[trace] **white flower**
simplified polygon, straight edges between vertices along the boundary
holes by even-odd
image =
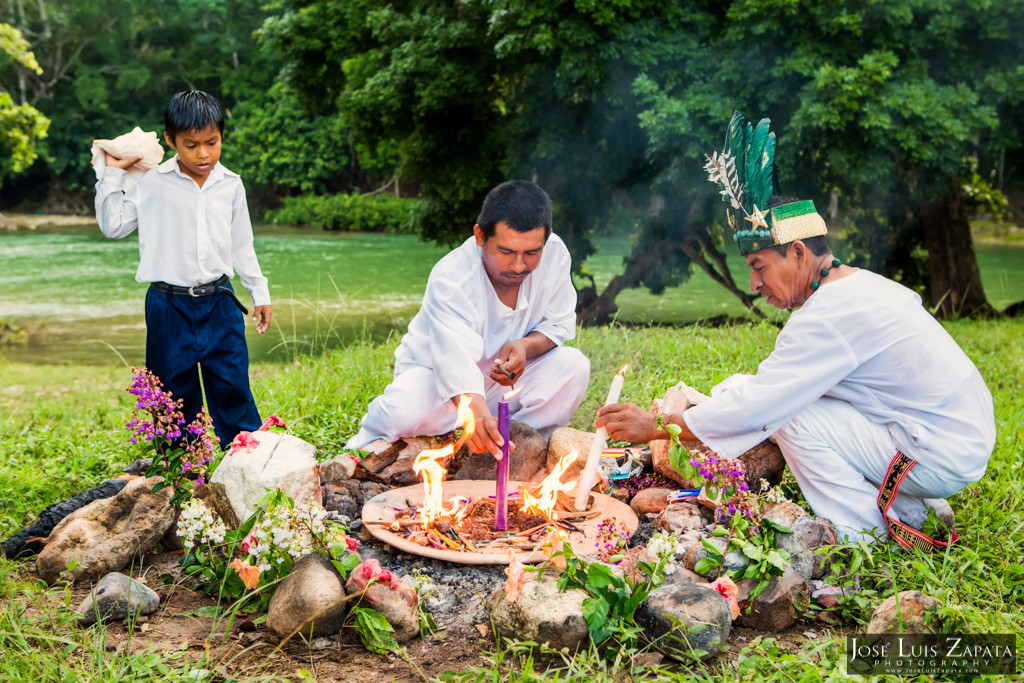
[[[648,543],[647,549],[649,553],[657,557],[660,561],[667,562],[671,561],[674,557],[677,544],[674,537],[664,532],[660,532],[652,536]]]

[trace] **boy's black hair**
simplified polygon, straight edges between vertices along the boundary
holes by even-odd
[[[485,240],[493,236],[498,222],[505,222],[510,228],[524,234],[539,227],[545,228],[545,242],[550,235],[552,228],[552,211],[550,199],[544,190],[532,182],[521,180],[512,180],[501,184],[491,190],[486,197],[477,221]]]
[[[179,133],[191,131],[199,131],[215,125],[223,135],[225,123],[222,110],[217,100],[206,92],[195,90],[186,90],[178,93],[171,97],[164,112],[165,133],[174,141]]]

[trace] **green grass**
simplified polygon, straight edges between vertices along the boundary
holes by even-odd
[[[1024,524],[1020,520],[1024,491],[1020,473],[1024,464],[1024,320],[961,321],[945,325],[986,377],[995,401],[998,439],[986,477],[951,499],[964,542],[947,553],[927,556],[884,546],[875,550],[862,576],[866,599],[845,605],[845,614],[853,627],[865,623],[877,603],[897,590],[919,589],[940,600],[947,625],[979,633],[1024,633]],[[0,366],[0,533],[6,537],[33,519],[42,508],[117,473],[116,466],[142,455],[128,444],[123,427],[131,409],[124,388],[130,376],[127,367],[8,365]],[[630,329],[616,326],[581,330],[575,344],[592,359],[592,387],[570,426],[588,430],[613,374],[625,363],[631,364],[622,399],[644,405],[681,379],[703,392],[734,372],[753,372],[772,346],[778,328],[764,323],[711,329],[705,327]],[[115,680],[115,676],[143,681],[158,664],[170,672],[161,680],[195,680],[188,672],[203,666],[155,653],[105,655],[102,627],[78,630],[69,626],[70,596],[16,580],[24,574],[15,562],[0,561],[0,658],[11,680]],[[297,357],[292,363],[253,365],[253,388],[263,414],[278,412],[296,435],[317,445],[321,459],[334,456],[356,428],[365,406],[389,382],[396,338],[381,342],[364,341],[314,357]],[[652,680],[845,680],[845,639],[813,624],[820,637],[791,652],[769,638],[737,644],[709,670],[645,669]],[[535,655],[518,646],[502,645],[482,664],[446,674],[446,681],[516,680],[636,680],[638,675],[626,652],[616,663],[589,652],[568,660],[556,653]],[[50,613],[38,605],[45,596]]]

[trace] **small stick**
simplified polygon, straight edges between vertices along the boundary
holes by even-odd
[[[549,522],[546,522],[541,524],[530,529],[525,530],[517,533],[516,536],[523,537],[527,537],[549,526]]]

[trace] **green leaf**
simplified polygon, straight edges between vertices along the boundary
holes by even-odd
[[[707,551],[710,555],[719,558],[723,557],[723,552],[717,546],[712,543],[706,538],[701,537],[701,544]]]
[[[394,629],[380,613],[368,608],[356,606],[351,609],[355,616],[355,627],[360,636],[363,645],[372,652],[379,654],[386,654],[400,648],[394,636]]]
[[[221,615],[222,609],[217,605],[210,605],[182,612],[183,616],[192,616],[204,618],[216,618]]]
[[[694,568],[695,573],[703,575],[717,569],[720,563],[710,558],[703,558],[697,562]]]

